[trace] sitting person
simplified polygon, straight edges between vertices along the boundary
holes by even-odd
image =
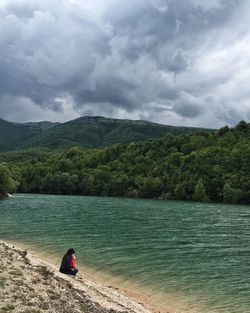
[[[72,275],[76,275],[78,271],[78,270],[76,267],[76,260],[74,254],[75,253],[74,249],[70,248],[63,257],[62,260],[60,268],[60,272],[66,274]]]

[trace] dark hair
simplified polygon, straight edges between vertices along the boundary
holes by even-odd
[[[68,255],[74,254],[75,252],[76,251],[72,248],[68,249],[69,250],[65,253]]]
[[[68,250],[63,257],[63,259],[64,261],[66,257],[71,255],[75,253],[75,250],[72,248],[68,249]]]

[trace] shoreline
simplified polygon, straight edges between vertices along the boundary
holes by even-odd
[[[60,273],[55,265],[49,261],[36,255],[20,245],[0,240],[0,250],[1,256],[0,265],[0,286],[3,296],[0,296],[2,310],[13,312],[37,313],[42,312],[64,312],[105,313],[109,312],[116,313],[120,312],[139,313],[153,313],[154,311],[145,304],[140,302],[121,290],[87,278],[81,275],[73,277]],[[23,297],[28,298],[30,297],[30,301],[22,301]],[[66,310],[65,305],[70,307]],[[13,290],[17,291],[14,294]]]
[[[94,284],[103,286],[107,288],[111,288],[124,295],[128,298],[144,306],[152,313],[174,313],[172,312],[180,313],[185,307],[176,303],[176,298],[177,294],[173,295],[167,295],[156,290],[154,286],[148,287],[145,286],[141,287],[137,282],[130,279],[122,278],[106,273],[87,265],[82,265],[77,262],[78,271],[77,276]],[[41,249],[41,247],[37,248],[30,244],[15,240],[0,239],[0,244],[3,242],[11,247],[15,246],[16,249],[29,252],[29,256],[33,256],[36,260],[40,260],[40,263],[46,263],[48,266],[53,268],[55,272],[61,274],[58,270],[61,259],[58,255],[54,254],[49,255],[47,249]],[[163,301],[167,299],[170,301]],[[195,311],[190,313],[196,313]]]

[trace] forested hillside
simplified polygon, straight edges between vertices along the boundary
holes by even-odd
[[[139,121],[115,119],[100,117],[90,117],[86,116],[64,123],[38,122],[31,122],[22,124],[12,123],[0,119],[0,151],[12,151],[18,149],[37,148],[47,148],[53,150],[57,149],[60,150],[77,145],[85,148],[104,147],[119,143],[123,144],[150,139],[162,137],[169,133],[177,134],[181,134],[189,132],[196,132],[202,129],[189,127],[178,127],[158,124],[146,121]]]
[[[6,121],[0,118],[0,151],[8,151],[17,149],[30,144],[28,143],[35,137],[39,135],[44,131],[46,131],[58,123],[45,122],[23,123],[14,123]]]
[[[21,124],[17,124],[6,121],[0,118],[0,151],[5,151],[17,149],[22,143],[36,135],[41,131],[40,129],[28,126],[29,125],[25,126]]]
[[[164,136],[168,133],[179,134],[198,131],[200,129],[187,127],[178,127],[163,125],[146,121],[139,121],[115,119],[100,117],[91,117],[85,116],[59,125],[35,137],[26,145],[23,147],[45,147],[51,149],[61,149],[74,146],[80,146],[88,148],[106,147],[118,143],[124,144],[134,142],[150,139],[159,138]]]
[[[20,185],[18,191],[23,192],[42,193],[120,196],[126,196],[169,199],[222,202],[229,203],[250,203],[250,125],[242,121],[234,128],[225,127],[213,133],[202,132],[191,134],[175,135],[171,134],[162,139],[152,140],[124,145],[118,144],[102,149],[83,149],[79,147],[75,147],[68,149],[63,152],[49,155],[38,155],[32,160],[25,161],[14,158],[9,165],[13,175]]]

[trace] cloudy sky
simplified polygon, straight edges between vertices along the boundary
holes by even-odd
[[[201,126],[215,128],[226,124],[232,126],[242,119],[250,121],[250,0],[244,0],[72,0],[0,0],[0,117],[8,120],[21,122],[42,120],[65,121],[85,115],[99,115],[107,117],[149,120],[165,124]]]

